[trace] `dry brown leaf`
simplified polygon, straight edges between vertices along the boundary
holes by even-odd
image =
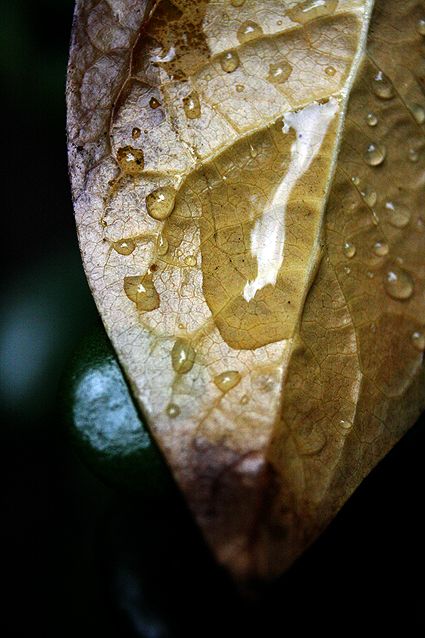
[[[225,0],[210,2],[195,0],[77,0],[67,87],[69,155],[76,216],[85,269],[102,318],[149,425],[217,558],[238,578],[267,578],[283,571],[323,529],[370,470],[413,423],[424,406],[425,293],[425,77],[424,64],[425,4],[416,0],[364,0]]]

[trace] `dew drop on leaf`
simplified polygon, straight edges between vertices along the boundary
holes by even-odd
[[[219,374],[214,377],[214,382],[218,389],[225,393],[234,387],[239,383],[241,379],[241,374],[237,371],[226,371],[220,374]]]
[[[346,241],[343,245],[343,251],[344,255],[348,258],[352,258],[355,256],[356,252],[356,248],[353,243]]]
[[[237,32],[237,37],[240,43],[248,42],[253,39],[260,37],[263,33],[261,26],[255,22],[249,20],[242,23]]]
[[[413,281],[411,275],[406,271],[396,266],[388,271],[385,275],[384,283],[386,291],[390,297],[396,300],[407,300],[412,296],[414,289]]]
[[[391,225],[395,227],[400,229],[406,227],[410,221],[411,217],[410,211],[405,205],[397,203],[389,201],[384,205],[388,215],[388,219]]]
[[[186,117],[189,119],[196,119],[200,117],[201,113],[201,107],[199,97],[197,93],[194,91],[187,96],[183,99],[183,105]]]
[[[149,194],[146,198],[146,203],[148,214],[154,219],[161,221],[169,217],[173,210],[174,209],[176,193],[175,189],[169,186],[163,186],[165,187],[160,187]]]
[[[195,359],[196,354],[195,351],[188,340],[178,338],[175,342],[171,352],[172,365],[175,372],[180,374],[184,374],[188,372],[192,369]]]
[[[374,254],[380,257],[385,256],[389,253],[389,248],[388,244],[384,241],[376,241],[373,247]]]
[[[368,113],[366,118],[367,122],[367,124],[371,127],[375,127],[378,123],[378,118],[375,113],[371,112],[369,113]]]
[[[131,239],[124,239],[126,240],[121,240],[113,243],[113,247],[116,252],[122,255],[128,256],[129,255],[134,251],[136,247],[136,243]]]
[[[231,50],[223,53],[220,59],[220,64],[222,68],[226,73],[230,73],[234,71],[238,68],[239,64],[239,57],[237,52]]]
[[[158,308],[160,304],[159,296],[153,282],[151,274],[144,274],[146,275],[134,276],[129,276],[124,278],[124,291],[129,299],[136,304],[138,309],[144,311],[151,311]]]
[[[386,147],[378,143],[371,143],[368,147],[365,153],[364,158],[366,163],[371,166],[378,166],[384,162],[386,155]]]
[[[166,411],[167,415],[171,418],[176,418],[180,413],[180,409],[178,405],[174,403],[169,403],[166,409]]]
[[[382,71],[378,71],[373,80],[373,90],[376,96],[380,98],[385,100],[390,99],[394,97],[394,88],[392,84]]]
[[[411,339],[413,344],[416,349],[421,352],[425,351],[425,335],[422,331],[416,331],[412,334]]]
[[[131,174],[138,174],[142,172],[144,167],[144,155],[142,149],[136,149],[130,146],[125,146],[127,147],[120,148],[117,153],[117,160],[120,167],[124,172]]]
[[[270,64],[269,68],[269,72],[267,76],[267,80],[272,83],[277,84],[284,83],[290,76],[292,72],[292,67],[290,63],[286,60],[282,60],[281,62],[274,64]]]

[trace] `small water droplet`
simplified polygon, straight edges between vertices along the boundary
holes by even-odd
[[[405,227],[409,224],[411,217],[411,212],[405,205],[389,201],[384,205],[388,215],[388,220],[391,225],[395,227],[400,229]]]
[[[344,271],[348,276],[351,272],[351,268],[347,266],[344,266]]]
[[[425,232],[425,221],[423,218],[419,217],[417,220],[416,224],[416,228],[418,232]]]
[[[388,244],[384,241],[376,241],[373,247],[374,254],[380,257],[385,256],[389,253],[389,248]]]
[[[157,243],[157,253],[159,256],[163,256],[167,254],[169,247],[169,243],[167,239],[167,238],[162,235],[161,234],[158,238]]]
[[[291,74],[293,69],[291,64],[287,60],[283,60],[278,63],[269,65],[269,70],[268,74],[267,79],[270,83],[279,84],[284,83],[289,78]]]
[[[411,339],[413,344],[416,349],[421,352],[425,351],[425,335],[422,331],[416,331],[412,334]]]
[[[245,86],[241,84],[237,84],[236,87],[236,91],[239,92],[239,93],[244,91],[245,87]]]
[[[214,382],[218,389],[222,391],[222,392],[226,392],[230,390],[234,387],[239,383],[241,379],[241,374],[237,371],[226,371],[220,374],[219,374],[214,377]]]
[[[175,372],[180,374],[184,374],[188,372],[192,369],[196,355],[195,351],[188,340],[179,338],[175,342],[171,352],[172,365]]]
[[[365,153],[364,158],[366,163],[371,166],[377,166],[381,165],[384,161],[386,156],[386,147],[378,143],[370,143]]]
[[[410,162],[414,163],[418,162],[419,158],[419,152],[414,148],[410,148],[408,152],[408,158]]]
[[[121,240],[113,243],[113,247],[116,252],[122,255],[128,256],[129,255],[134,251],[136,247],[136,243],[131,239],[127,239],[125,240]]]
[[[336,70],[335,67],[331,66],[327,66],[325,69],[325,73],[329,76],[332,77],[336,74]]]
[[[416,26],[417,30],[417,32],[421,35],[425,36],[425,18],[421,18],[423,19],[419,19]]]
[[[201,113],[201,106],[199,98],[197,92],[193,91],[187,96],[183,100],[183,105],[186,117],[190,119],[196,119],[200,117]]]
[[[251,144],[249,144],[249,151],[250,155],[253,159],[257,157],[258,153],[257,149]]]
[[[350,430],[352,427],[352,422],[345,420],[341,419],[339,423],[340,427],[344,430]]]
[[[174,403],[169,403],[166,409],[166,411],[167,415],[171,418],[175,418],[180,415],[180,409],[178,405]]]
[[[375,273],[372,271],[367,271],[367,273],[366,274],[369,279],[373,279],[375,277]]]
[[[319,17],[333,14],[337,8],[338,0],[305,0],[286,12],[291,20],[302,24]]]
[[[390,99],[394,97],[394,88],[392,84],[388,78],[384,75],[382,71],[378,71],[378,73],[374,76],[373,81],[373,88],[375,95],[381,99]]]
[[[241,7],[245,2],[245,0],[231,0],[231,5],[238,8],[239,7]]]
[[[136,127],[135,126],[132,130],[132,138],[135,140],[139,138],[141,134],[141,132],[140,128]]]
[[[161,105],[159,101],[154,97],[151,97],[149,101],[149,105],[152,109],[156,109]]]
[[[375,127],[378,123],[378,117],[373,112],[369,112],[366,118],[367,122],[367,124],[371,127]]]
[[[148,214],[154,219],[161,221],[169,217],[173,210],[175,205],[175,201],[176,193],[175,189],[169,186],[163,186],[165,187],[160,187],[149,194],[146,198],[146,203]]]
[[[411,107],[411,111],[414,117],[418,124],[423,124],[425,121],[425,108],[422,106],[418,104],[412,104]]]
[[[142,150],[134,148],[130,146],[125,147],[121,148],[117,151],[117,160],[120,167],[124,172],[131,174],[138,174],[143,171],[144,165],[144,155]]]
[[[262,35],[263,31],[260,25],[255,22],[249,20],[242,23],[237,32],[237,37],[240,43],[245,43],[249,41]]]
[[[366,204],[370,207],[376,206],[375,205],[377,201],[377,193],[370,187],[365,185],[364,189],[361,190],[361,194]]]
[[[247,395],[243,395],[241,398],[240,403],[243,405],[247,405],[249,401],[249,396]]]
[[[360,178],[357,176],[353,176],[352,175],[351,180],[357,187],[360,183]]]
[[[185,257],[184,261],[186,265],[190,267],[194,267],[196,265],[197,261],[196,257],[193,255],[189,255]]]
[[[153,282],[151,274],[144,274],[146,275],[124,277],[124,290],[128,298],[135,303],[138,309],[142,311],[151,311],[158,308],[160,304],[160,299]]]
[[[344,255],[348,258],[352,258],[355,256],[356,252],[356,248],[353,243],[346,241],[343,245],[343,251]]]
[[[238,67],[240,62],[239,57],[236,51],[229,50],[223,53],[220,58],[220,64],[223,70],[227,73],[231,73],[235,71]]]
[[[399,267],[395,266],[385,274],[384,285],[389,296],[396,300],[407,300],[412,296],[414,288],[413,280],[409,273]]]
[[[371,213],[372,221],[373,225],[378,226],[379,224],[379,218],[375,210],[372,210]]]

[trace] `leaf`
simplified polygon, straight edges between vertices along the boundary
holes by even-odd
[[[244,1],[147,0],[79,1],[76,8],[67,85],[69,156],[76,219],[86,273],[103,321],[150,427],[214,553],[236,578],[268,578],[282,572],[318,535],[366,475],[413,423],[424,406],[425,288],[424,154],[425,80],[423,57],[425,13],[414,0],[366,0]]]

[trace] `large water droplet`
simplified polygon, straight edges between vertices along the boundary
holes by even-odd
[[[378,123],[378,117],[372,112],[371,112],[367,114],[366,118],[367,124],[371,127],[375,127]]]
[[[388,220],[392,226],[400,229],[405,227],[409,224],[411,217],[411,212],[405,205],[389,201],[384,205],[388,215]]]
[[[195,119],[200,117],[201,113],[201,106],[199,98],[197,92],[193,91],[187,96],[183,100],[183,105],[186,117],[190,119]]]
[[[215,385],[223,392],[227,392],[234,387],[239,383],[241,379],[241,374],[237,371],[227,371],[222,373],[215,376],[214,381]]]
[[[175,189],[169,186],[163,186],[165,187],[160,187],[149,194],[146,198],[146,202],[147,210],[150,216],[155,219],[161,221],[169,217],[173,210],[175,205],[175,201],[176,193]]]
[[[392,84],[388,78],[384,75],[382,71],[380,71],[373,77],[373,88],[375,95],[381,99],[390,99],[394,97],[394,88]]]
[[[192,255],[189,255],[185,257],[184,261],[187,266],[192,267],[196,266],[197,261],[196,256]]]
[[[254,39],[262,35],[263,31],[260,25],[255,22],[248,20],[241,24],[237,32],[237,37],[240,43],[244,43]]]
[[[355,245],[348,241],[343,244],[343,251],[344,255],[348,258],[352,258],[354,257],[356,253],[356,249]]]
[[[240,62],[239,57],[236,51],[229,50],[223,53],[220,58],[220,64],[222,68],[226,73],[230,73],[234,71],[238,68]]]
[[[374,244],[373,249],[375,254],[380,257],[385,256],[389,253],[389,248],[388,244],[384,241],[378,241]]]
[[[378,143],[371,143],[368,147],[365,153],[364,158],[366,163],[371,166],[377,166],[381,165],[384,161],[386,156],[386,147]]]
[[[419,34],[425,36],[425,18],[423,18],[418,20],[416,27]]]
[[[128,256],[129,255],[134,251],[136,247],[136,243],[131,239],[124,239],[126,240],[121,240],[113,243],[113,247],[116,252],[122,255]]]
[[[408,272],[396,266],[395,266],[385,274],[384,284],[386,291],[390,297],[396,300],[407,300],[413,295],[414,285],[412,278]]]
[[[411,107],[411,111],[414,117],[418,124],[423,124],[425,121],[425,108],[422,106],[418,104],[412,104]]]
[[[411,339],[413,344],[416,349],[421,352],[425,351],[425,335],[422,331],[416,331],[412,334]]]
[[[121,148],[117,151],[117,160],[120,167],[124,172],[131,174],[138,174],[143,171],[144,165],[144,155],[142,149],[136,149],[130,146],[125,147]]]
[[[269,68],[269,72],[267,78],[268,81],[275,84],[280,84],[285,82],[290,76],[293,70],[291,64],[285,60],[283,60],[278,63],[274,64],[270,64]]]
[[[158,308],[160,304],[160,299],[153,282],[152,275],[148,274],[143,275],[124,277],[124,290],[128,298],[137,305],[137,308],[142,311],[151,311]]]
[[[372,208],[376,204],[377,200],[377,193],[371,187],[367,186],[366,186],[361,190],[361,194],[365,202],[368,206]]]
[[[172,365],[175,372],[180,374],[184,374],[188,372],[192,369],[196,355],[195,351],[189,341],[180,338],[176,340],[171,352]]]
[[[333,14],[337,8],[338,0],[306,0],[286,12],[289,18],[293,21],[303,24],[319,17]]]
[[[166,411],[167,415],[171,418],[175,418],[180,415],[180,409],[178,405],[174,403],[169,403],[166,409]]]

